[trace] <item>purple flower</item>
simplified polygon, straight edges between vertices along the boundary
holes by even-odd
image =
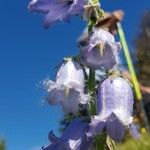
[[[48,93],[47,100],[51,105],[61,104],[62,105],[64,110],[69,113],[75,113],[78,111],[79,105],[80,104],[82,104],[83,105],[88,103],[88,98],[89,100],[88,94],[84,94],[84,75],[82,67],[76,62],[71,59],[67,59],[61,66],[57,73],[55,81],[47,80],[44,83],[44,85]]]
[[[126,80],[120,77],[115,77],[113,78],[109,77],[108,79],[104,80],[100,86],[99,86],[98,90],[97,105],[96,103],[97,109],[97,116],[94,117],[91,122],[90,127],[91,125],[90,131],[86,134],[90,137],[94,136],[98,133],[102,132],[102,131],[105,127],[107,132],[116,142],[121,142],[125,134],[125,130],[128,129],[131,131],[132,135],[138,136],[135,129],[131,125],[132,121],[133,101],[133,95],[132,90],[130,86]]]
[[[59,21],[64,21],[68,20],[71,16],[75,15],[80,14],[83,10],[86,0],[32,0],[29,5],[28,7],[30,11],[35,12],[43,13],[45,15],[44,20],[44,26],[45,28],[49,28],[52,25]]]
[[[89,129],[89,123],[86,122],[80,119],[75,119],[67,128],[63,134],[60,138],[58,138],[53,134],[55,133],[50,132],[49,136],[49,140],[53,143],[48,146],[44,148],[43,146],[43,150],[86,150],[91,146],[92,138],[88,140],[86,134],[86,133]]]
[[[118,64],[119,62],[118,57],[118,53],[121,47],[120,44],[121,43],[115,42],[114,37],[112,34],[105,30],[101,29],[99,29],[95,28],[94,32],[91,36],[89,40],[86,44],[86,45],[80,47],[80,54],[84,64],[90,68],[93,69],[99,69],[102,67],[103,67],[107,70],[109,70],[115,68]],[[83,42],[82,40],[81,44]]]

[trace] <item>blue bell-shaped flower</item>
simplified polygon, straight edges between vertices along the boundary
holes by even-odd
[[[83,105],[88,103],[88,98],[89,100],[88,94],[85,94],[84,91],[84,73],[82,67],[76,62],[70,58],[68,58],[61,66],[57,73],[55,81],[48,80],[44,81],[44,85],[48,93],[47,99],[48,103],[53,105],[60,104],[62,105],[65,112],[70,113],[75,113],[78,111],[79,105],[79,104],[83,104]]]
[[[35,12],[43,13],[45,15],[44,20],[44,26],[45,28],[49,28],[52,25],[59,21],[65,21],[69,19],[72,16],[79,14],[83,11],[86,0],[32,0],[29,5],[28,7],[30,11]]]
[[[103,81],[101,85],[100,84],[98,90],[97,105],[96,103],[97,109],[97,115],[92,118],[90,126],[92,127],[87,135],[90,137],[92,137],[98,133],[102,132],[102,131],[105,127],[107,132],[115,141],[120,142],[123,140],[125,134],[125,130],[128,129],[133,136],[137,138],[139,135],[137,131],[132,123],[133,117],[132,118],[133,106],[133,94],[132,89],[130,85],[126,80],[121,77],[110,77]]]
[[[43,147],[43,150],[88,150],[91,145],[92,141],[92,139],[88,140],[86,134],[86,133],[89,129],[89,123],[88,123],[84,121],[79,118],[80,119],[75,119],[67,128],[64,132],[62,136],[59,138],[55,138],[57,137],[53,134],[55,133],[50,132],[49,137],[50,141],[53,143],[48,146],[46,147]]]
[[[87,38],[85,38],[86,42],[86,44],[82,45],[84,46],[80,45],[80,54],[84,64],[88,67],[92,69],[101,69],[102,67],[106,69],[107,70],[113,69],[117,67],[119,62],[118,57],[118,53],[121,47],[120,43],[116,42],[115,43],[114,37],[111,33],[106,30],[97,28],[95,28],[94,31],[90,37],[88,41],[87,42]],[[80,41],[80,43],[85,43],[82,41]]]

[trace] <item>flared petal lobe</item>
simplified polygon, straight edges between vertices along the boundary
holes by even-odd
[[[28,7],[30,11],[34,12],[43,13],[45,15],[44,20],[44,26],[45,28],[49,28],[52,25],[59,21],[64,21],[68,20],[71,16],[78,14],[79,14],[83,11],[84,3],[85,5],[85,0],[52,0],[32,0],[29,5]]]
[[[123,140],[125,133],[125,126],[117,116],[113,113],[108,117],[106,124],[106,130],[107,132],[114,141],[121,142]]]
[[[120,121],[116,115],[112,113],[108,118],[103,118],[102,120],[101,116],[93,116],[95,117],[91,119],[90,128],[91,129],[87,132],[87,136],[91,138],[92,138],[97,135],[102,133],[105,128],[108,135],[109,134],[112,139],[117,142],[121,142],[124,136],[125,132],[125,128],[124,124]]]

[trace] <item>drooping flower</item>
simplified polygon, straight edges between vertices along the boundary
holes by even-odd
[[[114,36],[109,32],[103,29],[95,28],[94,31],[90,37],[88,41],[87,43],[86,41],[86,45],[82,46],[81,44],[80,49],[80,54],[84,64],[90,68],[93,69],[101,69],[102,67],[106,69],[107,70],[113,69],[118,66],[119,61],[118,58],[118,53],[121,47],[120,44],[121,43],[115,42]],[[87,39],[86,40],[87,42]]]
[[[115,141],[120,142],[123,140],[125,134],[125,130],[128,129],[130,130],[132,135],[137,136],[135,135],[139,136],[138,135],[132,125],[131,127],[132,121],[133,101],[133,95],[132,90],[130,86],[126,80],[121,77],[116,77],[112,78],[110,77],[103,81],[102,83],[99,87],[98,90],[97,105],[96,103],[97,109],[97,114],[92,120],[90,125],[91,127],[89,133],[86,134],[90,137],[94,136],[98,133],[102,132],[102,131],[105,127],[107,132]]]
[[[71,59],[67,59],[61,66],[57,73],[55,81],[47,80],[44,83],[44,85],[48,93],[47,100],[49,104],[53,105],[60,104],[62,105],[64,110],[69,113],[75,113],[78,111],[79,105],[80,104],[82,104],[83,105],[88,103],[88,94],[84,94],[84,73],[82,68],[78,63],[74,61],[70,58]]]
[[[28,7],[30,11],[34,12],[38,12],[43,14],[45,15],[44,20],[44,26],[45,28],[49,28],[52,25],[59,21],[64,21],[68,20],[71,16],[77,15],[81,13],[83,11],[86,0],[32,0],[29,5]]]
[[[75,119],[67,128],[61,137],[59,138],[56,137],[53,132],[50,132],[49,137],[50,141],[53,143],[46,147],[41,148],[44,150],[88,150],[89,146],[90,147],[92,140],[92,138],[88,140],[86,134],[86,133],[89,129],[89,123],[86,122],[80,119]]]

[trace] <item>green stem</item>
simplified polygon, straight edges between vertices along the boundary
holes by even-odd
[[[120,22],[118,22],[117,25],[120,38],[124,52],[128,66],[129,70],[130,71],[133,84],[136,96],[138,100],[142,100],[142,95],[140,90],[139,85],[135,72],[131,57],[129,51],[125,37],[122,27]]]
[[[95,98],[96,94],[95,87],[95,71],[91,69],[90,68],[88,83],[88,89],[90,94],[91,92],[90,106],[90,110],[91,116],[96,115],[96,109]],[[88,24],[88,31],[89,37],[92,32],[93,28],[94,25],[93,22],[89,19]]]
[[[103,134],[99,135],[98,134],[95,138],[95,144],[96,150],[106,150],[106,140],[107,136],[104,132]]]
[[[125,37],[120,21],[119,23],[118,21],[117,25],[119,34],[123,48],[126,59],[130,73],[131,73],[131,76],[134,88],[136,97],[138,101],[139,100],[140,101],[139,104],[141,105],[139,105],[141,112],[143,115],[143,120],[146,126],[148,132],[150,132],[149,126],[148,124],[148,120],[146,115],[144,115],[145,113],[144,107],[143,109],[141,102],[142,104],[142,95],[139,85],[136,75],[132,61],[129,51]]]
[[[88,81],[88,89],[90,94],[91,92],[90,107],[90,115],[92,116],[96,115],[96,92],[95,88],[96,84],[95,79],[95,70],[90,69]],[[102,135],[103,136],[97,135],[95,138],[95,142],[94,140],[95,145],[95,149],[98,150],[103,150],[106,144],[106,136]],[[92,32],[93,28],[93,27],[95,23],[90,19],[89,18],[88,25],[88,31],[89,37]],[[93,0],[94,5],[95,4],[99,3],[99,0]],[[103,141],[101,138],[99,137],[103,137]]]
[[[92,117],[94,115],[96,115],[96,106],[95,99],[96,95],[95,86],[95,71],[90,69],[89,80],[88,87],[89,85],[89,91],[91,94],[90,106],[91,110],[90,109],[91,112]]]

